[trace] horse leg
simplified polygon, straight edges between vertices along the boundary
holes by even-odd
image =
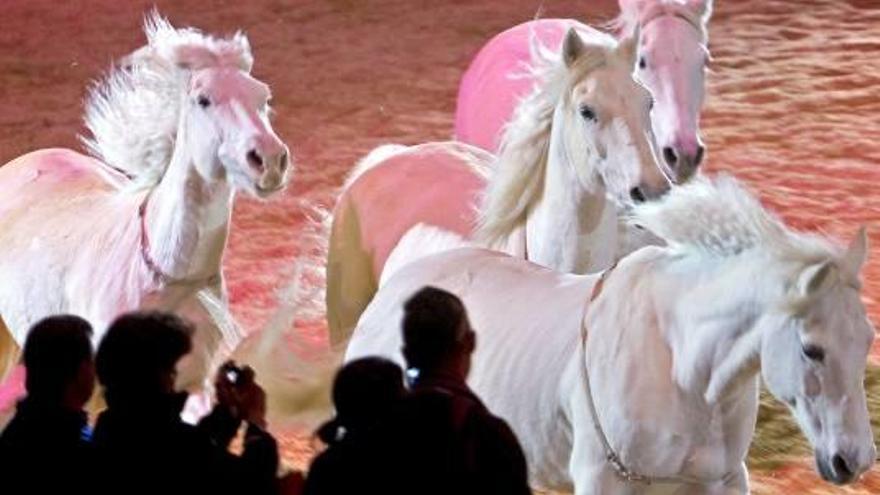
[[[610,465],[604,463],[587,466],[580,466],[572,472],[575,486],[574,495],[602,495],[606,494],[625,495],[634,495],[639,492],[637,488],[645,488],[641,485],[636,485],[628,483],[620,478]]]
[[[212,374],[231,353],[241,340],[240,330],[229,311],[222,281],[213,287],[207,288],[192,296],[178,309],[178,313],[196,327],[192,337],[192,351],[178,363],[178,377],[175,385],[178,390],[186,390],[191,394],[183,413],[184,419],[193,423],[210,411],[213,395]]]
[[[378,288],[372,265],[372,256],[363,247],[363,240],[359,218],[350,200],[346,197],[338,208],[332,224],[328,249],[326,293],[327,319],[331,346],[337,346],[346,342],[353,332],[361,315],[374,296]]]
[[[747,468],[743,462],[739,468],[727,476],[721,481],[712,484],[706,485],[691,484],[683,485],[676,490],[673,495],[743,495],[749,493]]]
[[[620,477],[606,460],[591,425],[592,418],[588,418],[584,409],[580,407],[574,415],[574,425],[582,425],[586,428],[590,428],[590,432],[579,432],[577,426],[574,430],[575,436],[569,466],[569,472],[574,485],[574,495],[602,495],[606,494],[633,495],[637,493],[643,493],[643,486],[628,483]]]

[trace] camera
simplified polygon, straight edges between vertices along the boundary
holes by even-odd
[[[234,364],[230,363],[226,363],[223,367],[223,377],[231,384],[236,386],[241,384],[242,374],[242,369]]]
[[[228,381],[233,384],[237,384],[241,373],[237,368],[232,368],[234,369],[229,369],[225,371],[225,376]]]

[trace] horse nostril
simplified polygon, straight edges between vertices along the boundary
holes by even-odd
[[[850,479],[855,473],[851,470],[843,456],[839,454],[835,454],[832,459],[832,463],[835,473],[838,478],[846,480]]]
[[[257,150],[252,149],[247,153],[246,157],[249,164],[254,168],[258,170],[262,170],[263,166],[263,160],[261,156],[255,151]]]
[[[677,156],[674,150],[670,147],[664,147],[662,151],[664,159],[670,167],[674,168],[677,163]]]
[[[284,151],[281,155],[280,157],[279,168],[281,172],[285,171],[289,164],[289,159],[287,151]]]
[[[632,189],[631,188],[630,194],[631,198],[636,202],[639,203],[643,202],[647,199],[646,198],[644,194],[641,190],[640,188],[636,187]]]
[[[694,165],[696,166],[700,164],[702,162],[704,155],[705,148],[701,145],[698,145],[694,159]]]

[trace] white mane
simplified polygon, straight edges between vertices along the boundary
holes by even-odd
[[[492,178],[485,191],[479,214],[475,238],[490,244],[503,239],[515,229],[524,223],[529,209],[540,196],[543,189],[543,179],[548,156],[554,111],[561,98],[567,97],[573,85],[583,79],[584,75],[606,63],[606,52],[597,50],[586,50],[573,68],[567,68],[558,49],[552,50],[540,42],[533,32],[530,45],[532,62],[526,69],[535,81],[534,91],[518,104],[511,119],[504,128]],[[617,44],[610,36],[601,42],[612,48]]]
[[[177,29],[154,11],[145,20],[144,28],[148,43],[125,59],[121,67],[114,68],[109,75],[92,88],[86,102],[84,119],[91,136],[81,136],[81,140],[92,155],[131,178],[135,188],[149,188],[158,183],[164,173],[173,153],[183,97],[188,90],[189,78],[192,71],[213,67],[235,67],[249,72],[253,62],[247,38],[239,32],[229,39],[217,39],[191,28]]]
[[[621,14],[607,24],[608,28],[622,36],[630,36],[634,31],[645,23],[662,15],[674,15],[685,20],[699,31],[703,44],[708,43],[708,32],[707,25],[712,12],[712,0],[624,0],[620,2]]]
[[[632,222],[642,226],[664,239],[671,248],[686,252],[695,252],[716,257],[729,257],[753,250],[768,252],[776,258],[795,262],[801,266],[829,260],[838,260],[842,253],[841,248],[827,239],[816,235],[797,232],[790,229],[772,213],[765,209],[754,195],[731,176],[723,175],[713,180],[704,177],[692,180],[688,184],[676,187],[660,200],[641,203],[634,208]]]

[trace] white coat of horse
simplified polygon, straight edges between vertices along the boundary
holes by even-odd
[[[621,236],[620,213],[635,201],[656,199],[667,191],[671,184],[659,159],[650,125],[651,95],[633,76],[638,38],[630,38],[619,42],[599,31],[585,39],[572,29],[559,50],[536,47],[533,71],[540,83],[518,107],[514,121],[506,128],[503,145],[497,158],[475,147],[459,143],[430,143],[408,147],[383,147],[366,157],[347,183],[334,211],[327,265],[327,311],[332,341],[344,342],[374,294],[387,257],[407,230],[418,223],[428,223],[476,239],[486,245],[562,271],[583,273],[599,270],[611,265],[632,242],[626,230]]]
[[[821,477],[838,484],[851,482],[872,466],[876,457],[863,384],[866,359],[875,334],[860,298],[859,273],[867,257],[867,239],[863,229],[846,250],[818,236],[793,232],[762,208],[758,200],[731,179],[720,179],[714,185],[700,180],[675,189],[662,201],[638,206],[634,219],[667,241],[667,246],[648,246],[630,255],[603,276],[603,287],[594,293],[598,277],[561,274],[500,253],[471,248],[449,250],[413,261],[391,256],[388,269],[396,271],[380,289],[360,321],[347,350],[346,360],[368,355],[385,355],[400,362],[402,303],[420,288],[431,284],[461,296],[478,339],[468,382],[491,410],[509,422],[527,453],[531,483],[536,487],[585,494],[675,493],[747,494],[749,478],[744,464],[757,417],[759,374],[775,397],[786,403],[813,447]],[[401,242],[431,243],[432,228],[413,229]],[[441,235],[440,250],[449,249],[449,233]],[[608,460],[609,453],[620,460],[619,470]]]
[[[219,356],[234,349],[241,337],[235,327],[218,325],[204,305],[223,306],[227,300],[221,268],[235,192],[240,189],[263,199],[284,188],[289,179],[289,151],[269,125],[269,86],[249,75],[254,60],[246,37],[239,33],[227,39],[213,38],[193,29],[176,29],[155,13],[145,23],[148,44],[136,52],[91,91],[84,118],[92,136],[83,140],[96,159],[66,149],[46,149],[25,154],[0,168],[0,331],[0,358],[11,364],[31,325],[48,314],[71,313],[84,317],[94,326],[96,342],[117,315],[131,310],[152,309],[178,312],[198,324],[192,353],[181,364],[178,387],[199,390]]]

